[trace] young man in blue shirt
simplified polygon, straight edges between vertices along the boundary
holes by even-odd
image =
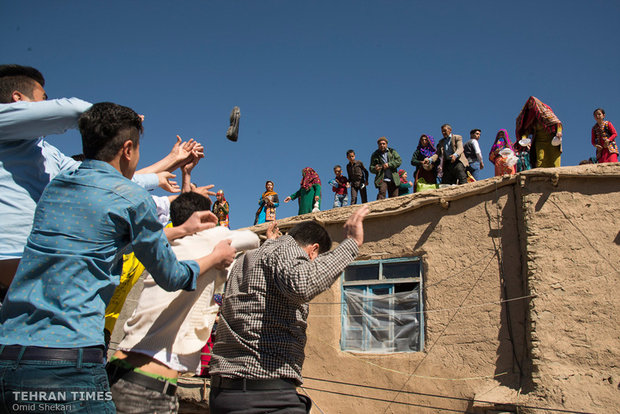
[[[0,382],[3,386],[1,399],[7,410],[27,410],[30,404],[47,404],[53,398],[55,406],[42,411],[101,412],[115,412],[103,363],[103,333],[104,311],[119,280],[122,267],[121,255],[132,250],[160,286],[169,291],[196,288],[196,278],[210,268],[226,266],[232,262],[235,252],[228,242],[219,243],[210,255],[194,260],[179,262],[172,251],[158,221],[153,200],[145,190],[131,181],[139,159],[139,137],[143,130],[141,117],[129,108],[111,103],[100,103],[92,106],[78,120],[86,159],[77,170],[59,174],[45,189],[36,208],[32,230],[14,280],[10,287],[0,312]],[[215,226],[216,217],[206,210],[191,217],[192,221],[184,226],[188,234]]]
[[[80,163],[65,155],[45,139],[46,135],[61,134],[70,129],[77,128],[78,118],[85,111],[91,107],[91,103],[75,98],[48,99],[44,89],[45,80],[40,71],[31,67],[13,64],[0,65],[0,218],[0,270],[0,300],[13,279],[31,229],[35,208],[44,189],[55,176],[61,173],[77,169]],[[160,185],[167,190],[164,170],[170,171],[178,166],[176,162],[181,162],[180,156],[174,157],[174,152],[181,144],[177,143],[170,154],[161,161],[143,170],[143,174],[134,176],[134,181],[150,190]]]

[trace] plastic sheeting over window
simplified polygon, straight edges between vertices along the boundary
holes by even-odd
[[[348,286],[343,289],[344,303],[342,346],[344,350],[380,353],[407,352],[420,351],[419,284],[405,284],[412,289],[401,291],[403,286],[391,284],[382,285]]]

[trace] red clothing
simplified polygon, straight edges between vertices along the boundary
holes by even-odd
[[[592,139],[591,141],[593,146],[600,145],[603,149],[597,149],[596,154],[598,163],[618,162],[618,148],[615,140],[617,136],[617,133],[613,125],[610,121],[605,121],[602,128],[597,122],[592,128]]]
[[[347,186],[348,180],[345,176],[341,175],[340,177],[335,177],[335,181],[338,182],[338,187],[332,187],[332,189],[336,194],[343,195],[347,194]]]

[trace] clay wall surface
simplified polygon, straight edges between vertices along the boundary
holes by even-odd
[[[501,302],[503,298],[520,298],[524,296],[521,269],[515,194],[512,185],[504,185],[497,178],[498,186],[475,184],[438,190],[430,194],[409,195],[370,204],[372,212],[365,222],[365,242],[357,259],[365,260],[401,257],[420,257],[423,264],[425,343],[423,352],[385,354],[342,352],[340,348],[341,308],[341,286],[339,282],[311,302],[304,374],[304,389],[322,411],[331,413],[372,412],[437,412],[437,407],[466,411],[472,397],[500,384],[516,387],[519,375],[517,360],[522,359],[526,351],[525,336],[526,303],[523,299],[510,302],[514,351],[508,328],[506,308]],[[342,241],[342,223],[355,207],[349,207],[318,213],[313,217],[324,222],[335,241]],[[470,190],[485,186],[484,193],[470,195]],[[285,221],[280,224],[285,227],[292,224]],[[505,292],[499,280],[505,280]]]
[[[618,331],[619,302],[613,290],[619,281],[620,233],[620,167],[613,164],[530,171],[513,177],[496,177],[476,183],[370,203],[371,213],[365,223],[365,242],[360,251],[360,260],[418,256],[422,259],[425,330],[424,351],[411,353],[375,354],[340,351],[341,307],[341,282],[311,301],[303,387],[323,413],[373,412],[432,413],[446,409],[461,412],[484,412],[481,407],[520,406],[522,412],[550,412],[536,407],[595,412],[620,412],[619,379],[620,343]],[[323,222],[336,242],[342,239],[342,225],[355,206],[282,220],[281,227],[286,228],[311,217]]]
[[[530,293],[535,296],[530,303],[532,358],[534,393],[549,405],[589,412],[620,412],[620,334],[618,328],[620,317],[620,300],[616,292],[620,277],[620,176],[614,174],[619,169],[600,165],[576,169],[577,177],[560,176],[556,187],[538,178],[527,179],[523,197],[528,267],[527,275]]]

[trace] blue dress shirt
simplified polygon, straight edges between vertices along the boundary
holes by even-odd
[[[16,344],[30,346],[69,348],[104,345],[103,329],[105,309],[119,281],[122,268],[122,255],[132,250],[161,287],[170,291],[181,289],[194,290],[200,266],[194,261],[179,262],[170,247],[157,217],[155,204],[147,191],[124,177],[107,162],[86,159],[77,170],[58,175],[45,189],[37,206],[32,229],[19,268],[0,311],[0,343],[7,345]]]
[[[38,102],[23,101],[0,105],[0,218],[0,260],[21,257],[28,236],[30,232],[36,205],[44,189],[53,178],[61,172],[75,170],[80,164],[40,137],[47,135],[64,133],[68,129],[76,128],[79,116],[90,107],[91,103],[75,98],[64,98]],[[148,188],[157,188],[159,178],[154,174],[136,176],[136,182]]]

